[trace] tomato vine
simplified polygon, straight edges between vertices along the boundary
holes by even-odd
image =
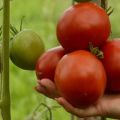
[[[3,38],[2,43],[3,41],[2,48],[2,60],[3,64],[2,68],[3,66],[2,73],[2,90],[0,103],[1,111],[3,119],[4,120],[11,120],[10,102],[10,97],[9,82],[9,32],[10,16],[10,0],[4,0],[3,3]]]

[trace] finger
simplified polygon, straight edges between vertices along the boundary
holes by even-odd
[[[54,99],[54,98],[58,96],[54,93],[50,93],[50,91],[47,91],[44,87],[40,86],[37,86],[35,87],[36,91],[37,91],[42,94],[50,98]]]
[[[45,87],[48,91],[55,92],[57,91],[57,89],[54,83],[55,82],[53,82],[49,79],[43,79],[39,81],[39,83],[40,85]]]
[[[41,79],[43,80],[38,80],[38,87],[37,85],[36,90],[40,93],[41,93],[50,98],[54,99],[55,97],[59,97],[59,95],[53,82],[48,79]]]
[[[41,80],[37,80],[38,86],[40,86],[44,88],[45,90],[46,88],[46,86],[41,84]]]
[[[65,108],[65,110],[71,113],[72,113],[75,108],[70,104],[62,97],[58,97],[60,98],[55,98],[55,99],[59,104]]]
[[[42,79],[40,82],[41,85],[45,87],[46,91],[48,91],[48,95],[49,94],[51,98],[59,97],[60,96],[58,92],[54,82],[49,79]]]
[[[64,98],[60,97],[61,98],[55,98],[56,101],[65,108],[65,110],[73,114],[74,114],[79,117],[86,117],[97,116],[101,114],[98,112],[98,108],[94,107],[96,106],[91,106],[85,109],[81,109],[73,107],[70,103],[67,102]]]
[[[39,85],[35,87],[35,89],[36,91],[45,95],[47,94],[47,92],[45,88]]]
[[[56,87],[53,81],[49,79],[42,79],[41,81],[40,79],[40,84],[44,86],[47,86],[49,88],[54,88],[52,87],[56,88]]]

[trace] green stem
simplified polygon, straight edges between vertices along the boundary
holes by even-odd
[[[2,108],[2,101],[0,101],[0,108]]]
[[[2,103],[2,107],[1,111],[3,119],[4,120],[11,120],[10,107],[10,97],[9,82],[9,32],[10,16],[10,0],[4,0],[3,3],[3,52],[2,56],[3,64],[2,79],[2,97],[1,95],[2,99],[1,97]]]
[[[73,6],[75,1],[73,0],[72,0],[72,4]]]
[[[91,0],[94,2],[98,5],[101,6],[101,0]]]
[[[2,66],[0,66],[1,67],[0,70],[1,68],[0,75],[0,103],[1,101],[1,95],[2,91],[1,93],[2,89],[2,79],[1,74],[2,70]],[[2,64],[1,59],[0,60],[0,64]],[[0,53],[1,55],[2,53],[3,52]],[[1,50],[2,50],[2,49],[1,48]]]
[[[72,113],[71,116],[71,120],[75,120],[75,117]]]
[[[0,12],[3,8],[4,7],[0,7]]]
[[[101,120],[106,120],[106,117],[101,117]]]
[[[101,7],[106,10],[107,8],[108,1],[106,0],[101,0]]]

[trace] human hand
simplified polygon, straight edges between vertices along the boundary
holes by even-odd
[[[38,92],[43,94],[48,97],[56,100],[60,105],[64,107],[64,109],[70,113],[71,113],[81,118],[88,117],[98,116],[102,116],[116,118],[116,119],[119,118],[120,120],[120,95],[106,95],[100,98],[97,103],[85,109],[81,109],[73,107],[72,105],[65,100],[65,98],[61,97],[60,96],[56,88],[55,83],[48,79],[41,79],[43,80],[38,80],[38,86],[34,88],[38,91]]]
[[[38,92],[43,94],[48,97],[53,99],[56,98],[61,96],[58,94],[55,84],[54,83],[54,82],[51,81],[51,80],[44,78],[46,79],[38,80],[38,84],[35,88]]]
[[[76,108],[74,107],[63,98],[62,97],[56,98],[55,99],[60,105],[64,107],[64,109],[70,113],[71,113],[81,118],[88,117],[97,116],[101,116],[114,118],[118,119],[119,118],[120,120],[120,95],[107,95],[103,96],[103,97],[99,99],[97,103],[87,108],[83,109]]]

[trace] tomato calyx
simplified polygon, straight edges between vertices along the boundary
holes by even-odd
[[[16,35],[23,30],[23,21],[25,17],[26,16],[22,16],[21,20],[20,21],[19,29],[18,29],[14,26],[10,24],[10,32],[12,36],[11,36],[10,40],[12,40],[14,37]]]
[[[108,16],[109,16],[113,13],[114,9],[114,7],[113,9],[110,5],[106,10]]]
[[[104,54],[103,53],[99,48],[100,47],[94,47],[92,43],[90,41],[89,45],[89,48],[90,52],[100,59],[103,59],[104,58]]]
[[[90,2],[92,1],[93,2],[92,0],[72,0],[72,5],[79,3]]]
[[[96,1],[97,4],[103,8],[106,12],[109,17],[113,12],[115,10],[110,6],[108,6],[108,1],[106,0],[102,0],[98,1],[96,0]],[[72,0],[72,5],[74,5],[76,3],[91,2],[89,1],[95,2],[95,1],[89,0]]]
[[[75,3],[79,3],[88,2],[92,0],[72,0],[72,5],[74,5]]]
[[[108,6],[108,1],[106,0],[101,0],[101,6],[106,12],[109,17],[113,12],[115,10],[110,6]]]

